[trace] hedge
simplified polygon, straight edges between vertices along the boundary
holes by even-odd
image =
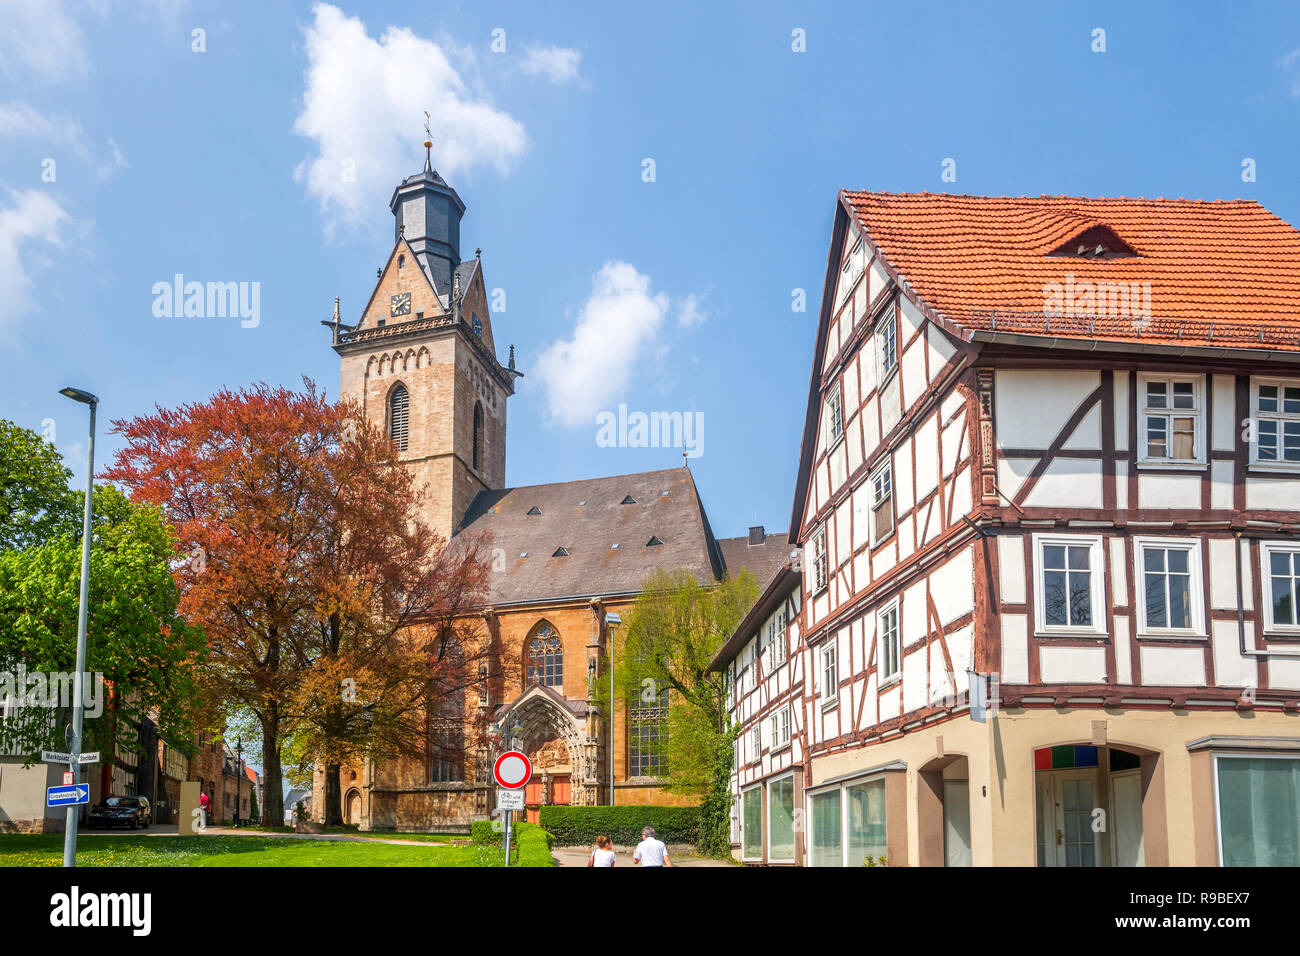
[[[520,821],[512,824],[511,831],[515,865],[529,867],[547,867],[556,866],[551,851],[555,841],[553,835],[538,825]],[[474,843],[499,847],[503,840],[503,833],[495,827],[500,825],[498,821],[480,820],[472,822],[471,835]]]
[[[616,844],[633,845],[639,842],[642,828],[648,826],[655,828],[657,838],[667,843],[696,844],[699,828],[699,808],[667,806],[574,806],[550,805],[540,807],[540,825],[553,836],[556,844],[563,846],[590,846],[601,835],[607,836]]]

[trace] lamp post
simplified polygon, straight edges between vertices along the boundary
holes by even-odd
[[[97,396],[78,388],[66,387],[59,392],[66,397],[89,406],[89,436],[87,450],[87,467],[77,631],[76,667],[73,685],[73,728],[70,749],[74,787],[81,784],[81,755],[84,708],[84,673],[85,669],[91,527],[93,507],[93,465]],[[79,804],[67,806],[63,867],[75,867]]]
[[[621,616],[616,612],[609,612],[604,616],[609,636],[610,700],[607,717],[609,732],[608,763],[609,767],[609,805],[614,807],[614,627],[621,624]]]

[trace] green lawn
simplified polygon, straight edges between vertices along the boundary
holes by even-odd
[[[501,865],[502,859],[499,849],[477,846],[407,846],[368,842],[346,842],[251,836],[121,836],[82,833],[78,838],[78,866],[227,866],[329,867],[340,866],[413,866],[468,867]],[[0,867],[62,865],[63,836],[59,834],[0,834]]]

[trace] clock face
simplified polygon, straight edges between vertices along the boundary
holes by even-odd
[[[411,308],[411,293],[407,292],[391,296],[391,302],[390,313],[392,316],[409,315]]]

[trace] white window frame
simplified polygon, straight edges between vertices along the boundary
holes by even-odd
[[[772,653],[769,668],[774,668],[785,664],[788,658],[788,622],[784,602],[770,617],[768,623],[771,629],[771,638],[769,643]]]
[[[1289,637],[1300,636],[1300,624],[1279,624],[1275,622],[1271,586],[1271,555],[1276,552],[1293,553],[1300,552],[1300,541],[1260,541],[1260,576],[1262,600],[1264,604],[1264,621],[1265,633]],[[1297,621],[1300,622],[1300,609],[1297,609]],[[1300,584],[1295,588],[1300,593]],[[1293,598],[1293,608],[1297,607]]]
[[[1219,761],[1223,759],[1269,759],[1300,760],[1300,753],[1232,752],[1213,752],[1212,756],[1213,794],[1216,828],[1215,832],[1217,863],[1221,868],[1224,864],[1223,860],[1221,806],[1219,779]]]
[[[812,552],[812,559],[810,563],[814,596],[827,590],[829,582],[829,556],[827,540],[827,526],[824,522],[814,533],[810,541]]]
[[[1106,564],[1102,535],[1051,534],[1033,534],[1033,585],[1035,628],[1037,634],[1045,636],[1063,635],[1106,636],[1107,607],[1105,601],[1105,584]],[[1047,625],[1045,621],[1045,584],[1043,560],[1043,548],[1048,545],[1077,546],[1086,546],[1090,548],[1091,602],[1093,625],[1086,627],[1059,625]]]
[[[825,422],[825,445],[827,452],[835,448],[844,439],[845,431],[845,426],[841,385],[837,382],[827,393],[823,403],[823,407],[827,414]]]
[[[1205,397],[1205,375],[1170,374],[1138,372],[1137,401],[1138,432],[1137,465],[1141,468],[1172,470],[1204,470],[1207,465],[1206,450],[1207,419]],[[1172,451],[1172,418],[1189,416],[1193,418],[1195,428],[1192,459],[1153,458],[1148,456],[1148,417],[1163,416],[1166,420],[1166,453]],[[1163,409],[1147,407],[1147,386],[1151,383],[1165,383],[1167,387],[1167,399],[1172,402],[1174,382],[1189,382],[1193,384],[1193,409],[1174,409],[1171,405]]]
[[[1147,536],[1134,536],[1133,541],[1134,581],[1134,602],[1137,612],[1138,637],[1147,638],[1181,639],[1194,638],[1207,639],[1205,619],[1205,592],[1200,539]],[[1185,628],[1162,627],[1156,628],[1148,625],[1145,595],[1145,570],[1144,551],[1147,547],[1186,550],[1189,554],[1189,612],[1191,624]]]
[[[895,598],[877,610],[877,629],[879,644],[878,654],[879,662],[879,685],[881,689],[902,679],[902,653],[900,600]],[[886,653],[888,640],[885,628],[885,618],[892,613],[894,623],[894,636],[895,670],[886,674],[885,667]]]
[[[788,704],[774,710],[769,717],[770,722],[771,750],[776,751],[789,746],[792,738],[791,730],[790,709]]]
[[[818,649],[818,680],[821,685],[822,709],[827,711],[838,705],[839,674],[838,669],[838,638],[832,633]],[[834,671],[834,681],[829,681],[827,675],[827,660],[828,656],[833,658],[831,665]]]
[[[758,862],[762,861],[764,853],[769,845],[767,841],[767,827],[765,817],[769,815],[764,813],[764,784],[760,782],[740,789],[739,816],[739,831],[742,862]],[[754,791],[759,791],[759,813],[760,817],[759,830],[759,856],[745,856],[745,796]]]
[[[776,858],[771,855],[772,842],[771,837],[771,822],[773,817],[772,806],[773,808],[772,789],[773,785],[789,779],[793,796],[794,794],[794,773],[790,772],[773,777],[767,781],[765,832],[764,837],[764,850],[768,855],[768,863],[792,863],[796,860],[794,856],[787,858]],[[794,836],[793,845],[797,847],[800,835],[798,827],[798,801],[797,796],[793,803],[793,808],[796,812],[794,824]]]
[[[877,391],[882,390],[899,368],[899,361],[897,335],[898,331],[898,315],[896,302],[890,302],[883,310],[873,326],[873,337],[875,344],[875,355],[877,367]],[[892,364],[886,365],[886,343],[892,344]],[[889,336],[883,335],[881,330],[888,325],[890,330]]]
[[[870,498],[869,509],[869,547],[874,548],[896,534],[897,518],[895,507],[894,482],[892,472],[892,453],[886,455],[884,461],[868,476]],[[878,481],[882,475],[887,477],[889,485],[889,494],[888,505],[890,512],[890,529],[887,534],[877,535],[876,511],[885,505],[878,500]]]
[[[1284,453],[1284,440],[1283,431],[1286,423],[1300,422],[1300,413],[1284,411],[1284,388],[1300,388],[1300,379],[1288,379],[1261,377],[1251,377],[1250,382],[1250,403],[1254,440],[1249,443],[1249,465],[1252,470],[1270,472],[1282,472],[1287,473],[1300,472],[1300,461],[1270,460],[1261,460],[1259,456],[1259,441],[1260,423],[1264,420],[1277,422],[1278,448],[1279,457]],[[1277,411],[1260,411],[1260,386],[1273,386],[1278,388],[1279,407]]]
[[[757,721],[751,729],[751,747],[754,752],[751,758],[750,762],[754,762],[760,760],[763,752],[762,721]]]
[[[849,816],[847,806],[848,789],[868,784],[880,780],[887,780],[883,772],[870,773],[844,780],[832,785],[818,787],[804,792],[804,817],[806,824],[805,861],[810,867],[814,851],[813,843],[815,832],[813,825],[813,797],[839,790],[841,867],[848,867],[848,844],[849,840],[848,823]],[[885,815],[887,829],[889,817],[888,786],[886,782],[886,794]]]

